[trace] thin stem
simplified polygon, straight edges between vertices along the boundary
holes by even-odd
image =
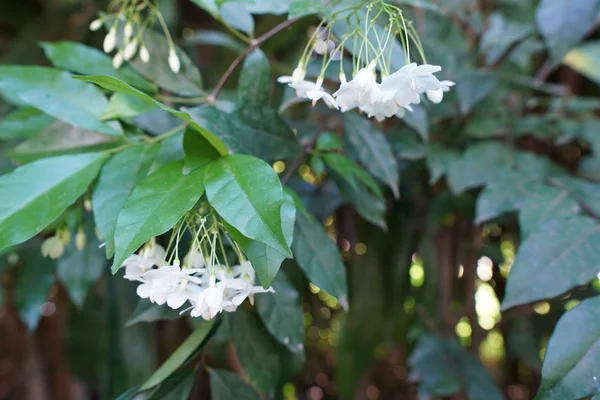
[[[207,96],[191,97],[183,97],[171,96],[160,94],[158,94],[154,97],[158,100],[168,102],[184,104],[193,104],[204,103],[208,101]]]
[[[295,23],[300,18],[293,18],[282,22],[264,34],[252,41],[248,47],[235,59],[223,75],[208,98],[208,102],[214,103],[227,82],[231,77],[235,70],[248,55],[253,50],[261,45],[276,34]]]

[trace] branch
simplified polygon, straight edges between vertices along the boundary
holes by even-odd
[[[250,45],[235,59],[223,75],[208,98],[208,103],[214,103],[222,90],[227,81],[228,81],[235,70],[248,55],[256,48],[262,45],[265,41],[269,39],[279,32],[295,23],[300,18],[293,18],[282,22],[261,36],[251,41]]]

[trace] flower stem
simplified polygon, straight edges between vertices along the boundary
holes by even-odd
[[[293,18],[282,22],[261,36],[251,41],[250,45],[235,59],[223,75],[207,99],[209,103],[214,103],[225,85],[230,78],[237,67],[253,50],[263,44],[267,40],[284,29],[290,26],[300,18]]]

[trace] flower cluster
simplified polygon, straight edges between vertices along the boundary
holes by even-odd
[[[113,20],[103,42],[103,49],[107,54],[116,49],[117,51],[113,59],[113,66],[118,69],[124,62],[132,59],[137,53],[144,63],[148,63],[150,59],[150,53],[144,42],[143,37],[145,30],[156,21],[158,21],[165,35],[169,47],[168,64],[173,73],[179,73],[181,66],[180,60],[177,54],[176,49],[162,15],[155,5],[146,0],[129,2],[125,1],[121,5],[118,0],[114,6],[117,11],[99,18],[90,23],[90,30],[95,31],[100,29],[106,21]],[[119,32],[122,32],[122,41],[119,41]]]
[[[137,289],[138,296],[160,305],[165,305],[176,310],[182,308],[187,301],[190,305],[180,313],[190,311],[191,317],[201,317],[207,320],[211,319],[221,312],[233,312],[248,298],[252,303],[254,293],[274,292],[272,288],[265,289],[260,286],[255,286],[255,273],[250,262],[246,260],[235,242],[231,242],[239,263],[229,266],[220,234],[216,219],[211,226],[206,226],[208,219],[200,218],[200,227],[194,233],[195,237],[189,250],[181,263],[177,255],[182,224],[177,230],[171,251],[166,250],[153,239],[142,247],[138,253],[130,256],[123,264],[125,271],[124,279],[141,283]],[[190,220],[183,222],[189,226]],[[218,256],[219,251],[223,252]]]
[[[444,95],[456,83],[446,80],[440,81],[434,74],[442,70],[440,66],[410,62],[410,52],[411,44],[416,47],[423,59],[425,58],[415,29],[405,21],[399,8],[388,4],[383,0],[368,0],[360,5],[366,4],[367,11],[363,26],[362,15],[354,8],[350,8],[350,14],[346,15],[346,32],[338,41],[337,47],[332,31],[335,19],[342,15],[334,14],[322,22],[309,41],[298,65],[291,76],[281,76],[278,81],[286,84],[295,89],[297,97],[311,100],[314,107],[318,100],[323,100],[328,107],[338,109],[344,112],[357,108],[380,122],[395,115],[402,118],[407,110],[412,111],[411,105],[421,103],[421,95],[425,95],[432,103],[440,103]],[[332,94],[325,91],[323,87],[325,72],[332,61],[343,60],[343,51],[348,40],[355,42],[351,52],[353,56],[353,79],[348,82],[341,61],[339,75],[341,83],[339,89]],[[323,62],[320,74],[315,83],[305,79],[308,62],[316,55],[322,55]],[[391,62],[393,55],[395,37],[399,37],[407,64],[391,73]],[[383,15],[388,16],[388,23],[381,31],[378,20]],[[377,74],[379,69],[381,78],[378,83]]]
[[[344,75],[341,75],[341,85],[338,90],[331,95],[322,88],[323,79],[319,78],[316,83],[304,80],[305,72],[301,69],[294,71],[294,76],[282,76],[277,80],[281,83],[286,83],[295,89],[297,97],[311,99],[314,106],[321,98],[329,108],[339,109],[344,112],[358,108],[370,117],[374,117],[380,122],[395,115],[401,118],[407,110],[412,111],[411,104],[419,104],[421,100],[421,94],[425,94],[429,100],[436,104],[442,101],[444,93],[456,84],[448,80],[440,81],[433,74],[442,70],[439,66],[425,64],[420,66],[415,63],[408,64],[392,74],[382,78],[381,83],[377,82],[375,67],[377,63],[373,62],[368,66],[358,70],[351,81],[347,82]]]

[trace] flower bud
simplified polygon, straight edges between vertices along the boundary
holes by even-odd
[[[177,74],[180,70],[180,61],[176,53],[175,49],[171,48],[169,52],[168,62],[170,67],[173,72],[173,73]]]
[[[109,53],[115,49],[117,42],[116,28],[112,27],[109,31],[104,40],[103,44],[103,48],[105,52],[105,53]]]
[[[150,56],[150,55],[145,45],[142,45],[140,49],[139,55],[142,62],[147,63],[149,62]]]
[[[62,228],[58,230],[57,229],[55,237],[56,235],[62,242],[65,246],[69,244],[71,239],[71,234],[69,230],[65,228]]]
[[[124,29],[124,37],[125,41],[127,41],[132,37],[133,33],[133,24],[130,22],[132,21],[128,21],[125,26]]]
[[[95,31],[99,30],[102,26],[102,20],[98,18],[94,20],[90,23],[89,28],[91,31]]]
[[[84,204],[84,209],[89,212],[93,211],[92,210],[92,203],[90,199],[89,198],[85,198],[84,201],[83,206]]]
[[[325,40],[317,39],[315,42],[314,46],[314,50],[316,53],[321,55],[325,53],[328,49],[327,42],[323,41]]]
[[[41,252],[43,256],[48,257],[52,259],[58,259],[63,255],[64,251],[64,245],[61,239],[57,236],[53,236],[43,241],[41,248]]]
[[[292,84],[298,84],[303,81],[306,75],[306,72],[299,64],[293,72],[292,77]]]
[[[137,39],[134,39],[134,40],[128,43],[124,50],[123,54],[124,60],[128,60],[132,59],[136,52],[137,51],[138,43]]]
[[[79,228],[75,238],[75,242],[76,248],[80,251],[81,251],[85,248],[86,244],[86,236],[83,229]]]
[[[124,60],[123,57],[123,53],[124,52],[120,51],[114,56],[112,63],[114,68],[117,69],[121,66]]]

